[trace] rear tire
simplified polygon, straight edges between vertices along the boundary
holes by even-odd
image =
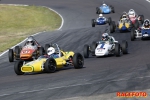
[[[16,60],[20,59],[20,54],[21,50],[19,46],[15,46],[14,52],[15,50],[15,56]]]
[[[54,73],[56,70],[56,63],[55,59],[51,58],[47,59],[45,63],[44,70],[48,73]]]
[[[95,19],[92,19],[91,24],[92,22],[92,27],[95,27],[95,23],[96,23]]]
[[[135,37],[135,29],[133,27],[131,30],[131,41],[134,41]]]
[[[97,43],[94,41],[93,41],[91,46],[91,50],[92,56],[95,56],[95,50],[97,46]]]
[[[112,20],[110,16],[108,19],[108,24],[110,25],[112,22]]]
[[[121,45],[123,54],[127,54],[128,52],[128,45],[127,41],[123,40]]]
[[[13,62],[14,60],[14,54],[13,49],[9,49],[8,55],[9,59],[9,62]]]
[[[115,46],[115,53],[116,57],[119,57],[120,55],[120,44],[116,43]]]
[[[99,9],[100,8],[96,7],[96,14],[99,14]]]
[[[114,31],[114,27],[112,23],[110,25],[110,33],[113,33]]]
[[[137,19],[134,24],[134,26],[136,29],[139,28],[139,23]]]
[[[84,58],[89,58],[89,45],[84,45],[84,51],[83,49],[84,54]]]
[[[39,49],[39,56],[40,56],[44,55],[45,51],[44,53],[44,49],[45,48],[41,47]]]
[[[75,69],[83,68],[84,62],[83,56],[79,53],[75,53],[73,57],[73,64]]]
[[[14,66],[14,70],[17,75],[23,75],[25,73],[21,71],[21,67],[23,66],[23,61],[19,60],[16,62],[15,62]]]

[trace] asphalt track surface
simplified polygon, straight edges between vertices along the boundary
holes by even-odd
[[[14,63],[9,63],[7,53],[0,57],[0,100],[57,100],[71,98],[68,100],[81,100],[80,96],[83,97],[82,100],[87,100],[86,97],[92,96],[92,100],[118,100],[116,99],[127,100],[124,98],[116,98],[115,93],[119,91],[147,91],[150,87],[150,71],[148,70],[148,66],[150,63],[150,41],[143,41],[139,40],[132,42],[130,40],[130,33],[113,33],[112,35],[120,42],[123,40],[127,40],[129,44],[129,54],[118,57],[113,56],[111,57],[102,57],[98,58],[92,57],[88,59],[85,59],[85,63],[84,68],[80,69],[75,69],[71,67],[58,71],[54,73],[30,74],[19,76],[15,74],[13,69]],[[61,30],[52,32],[47,32],[40,34],[35,37],[43,47],[45,43],[57,43],[65,50],[74,50],[72,51],[83,53],[83,44],[91,44],[92,41],[100,39],[100,34],[109,26],[98,26],[94,28],[91,27],[91,18],[97,18],[97,15],[95,13],[95,7],[100,5],[103,0],[4,0],[0,3],[15,4],[24,4],[44,6],[50,7],[60,13],[63,17],[65,22]],[[123,11],[127,11],[131,8],[135,9],[138,14],[143,14],[146,18],[150,18],[149,10],[150,4],[144,0],[105,0],[105,2],[114,6],[116,11],[116,14],[109,14],[105,15],[107,17],[111,16],[113,20],[117,22],[119,18]],[[149,95],[146,99],[138,98],[133,98],[133,100],[139,100],[137,99],[148,100],[149,99]],[[93,97],[101,95],[101,98],[94,99]],[[110,93],[114,93],[114,95],[109,95]]]

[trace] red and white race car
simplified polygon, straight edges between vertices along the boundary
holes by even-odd
[[[10,63],[11,62],[15,61],[14,60],[14,59],[19,60],[31,60],[35,59],[41,55],[45,54],[44,53],[44,48],[40,46],[38,42],[31,36],[29,36],[25,43],[23,47],[19,46],[15,46],[15,47],[14,51],[13,49],[9,49],[8,55]]]
[[[132,9],[130,9],[128,13],[128,16],[132,23],[133,25],[134,23],[134,27],[137,28],[138,28],[140,24],[143,24],[144,20],[144,15],[137,15],[135,11]]]

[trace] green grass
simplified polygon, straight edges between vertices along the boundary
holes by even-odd
[[[0,52],[2,52],[7,49],[13,46],[27,37],[37,32],[42,31],[51,31],[56,29],[60,27],[61,21],[61,20],[60,16],[55,13],[54,12],[49,10],[48,8],[36,6],[16,6],[4,5],[0,5]]]

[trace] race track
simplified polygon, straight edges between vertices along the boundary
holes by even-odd
[[[147,91],[149,94],[148,90],[150,87],[150,72],[148,69],[148,65],[150,65],[150,41],[143,41],[139,40],[132,42],[130,40],[130,33],[114,33],[110,35],[112,35],[120,42],[123,40],[127,40],[129,45],[129,54],[118,57],[113,56],[111,57],[102,57],[98,58],[92,57],[88,59],[85,59],[85,63],[84,68],[80,69],[75,69],[71,67],[58,71],[54,73],[43,73],[18,76],[14,73],[14,63],[9,63],[7,53],[0,57],[0,100],[58,100],[71,98],[67,100],[81,100],[80,97],[87,98],[85,97],[91,96],[95,97],[101,95],[101,99],[96,100],[117,100],[116,96],[116,92],[121,91]],[[5,4],[26,4],[31,5],[46,6],[51,8],[55,10],[63,16],[64,20],[64,24],[61,30],[56,31],[52,32],[45,32],[34,37],[42,45],[49,43],[57,43],[65,50],[74,50],[72,51],[83,53],[83,48],[84,44],[91,44],[95,40],[100,40],[100,34],[109,26],[98,26],[94,28],[91,27],[91,19],[96,18],[95,8],[101,4],[103,0],[2,0],[0,3]],[[112,14],[108,14],[104,16],[108,17],[111,16],[113,20],[117,22],[119,18],[123,11],[127,11],[132,8],[139,14],[143,14],[146,18],[150,18],[149,7],[150,9],[150,4],[144,0],[105,0],[106,3],[115,6],[116,13]],[[143,100],[149,100],[149,96]],[[142,98],[132,99],[135,100],[139,100]],[[113,93],[113,96],[108,94]]]

